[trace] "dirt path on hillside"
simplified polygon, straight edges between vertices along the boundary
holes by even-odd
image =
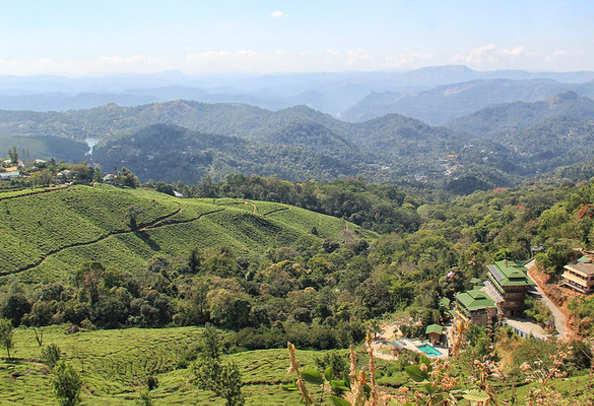
[[[141,232],[145,231],[148,228],[152,228],[156,227],[159,223],[164,221],[182,212],[183,210],[183,206],[179,203],[175,203],[178,205],[178,209],[176,212],[163,216],[160,217],[146,224],[142,225],[142,227],[137,231]]]
[[[51,193],[58,191],[62,191],[70,188],[73,186],[64,186],[60,187],[56,187],[52,189],[39,191],[34,191],[27,193],[26,193],[19,195],[3,197],[0,197],[0,201],[15,199],[20,198],[27,197],[40,194]]]
[[[249,201],[244,201],[244,204],[249,205],[247,204],[251,204],[253,208],[252,210],[252,214],[255,214],[256,212],[257,207],[256,206],[253,202]]]
[[[273,210],[263,214],[262,216],[265,217],[278,212],[290,210],[290,208],[288,205],[287,207],[283,207],[278,209]]]

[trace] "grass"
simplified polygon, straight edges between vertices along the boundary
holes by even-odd
[[[237,199],[178,199],[152,190],[138,189],[121,189],[106,185],[53,189],[47,193],[21,194],[14,192],[0,193],[0,275],[18,274],[19,280],[32,283],[56,279],[67,279],[83,262],[100,261],[107,266],[133,272],[145,269],[149,260],[155,255],[186,256],[195,246],[202,249],[223,245],[235,248],[238,252],[261,251],[272,246],[290,245],[303,234],[308,234],[315,226],[321,238],[331,238],[341,242],[346,227],[365,238],[376,238],[375,234],[336,218],[281,204]],[[131,230],[125,213],[133,204],[142,208],[137,220],[140,230]]]

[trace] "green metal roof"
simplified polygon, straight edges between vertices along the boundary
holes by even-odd
[[[493,264],[487,265],[489,272],[489,276],[492,280],[494,279],[500,286],[524,286],[533,284],[530,279],[526,276],[527,268],[508,261],[497,261]]]
[[[444,307],[449,308],[451,301],[446,297],[444,297],[439,300],[439,305]]]
[[[469,291],[457,294],[455,299],[462,304],[462,306],[470,311],[479,310],[490,308],[495,308],[495,302],[483,292],[477,289],[474,289]]]
[[[481,279],[477,278],[473,278],[470,280],[470,284],[472,285],[476,285],[481,283]]]
[[[441,325],[435,324],[431,324],[426,327],[426,331],[425,334],[434,333],[438,334],[442,334],[443,332],[443,328]]]

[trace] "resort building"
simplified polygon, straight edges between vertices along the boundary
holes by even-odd
[[[444,330],[442,326],[437,324],[431,324],[426,327],[426,334],[433,345],[441,344],[442,340],[443,332]]]
[[[492,299],[485,293],[480,290],[480,285],[466,292],[458,293],[455,297],[456,299],[454,313],[466,322],[469,321],[480,326],[484,327],[493,322],[497,314],[497,307]]]
[[[561,284],[582,293],[587,294],[594,292],[594,265],[592,262],[592,257],[584,256],[577,260],[577,264],[568,264],[564,266],[564,272],[562,275],[563,282]]]
[[[497,305],[504,317],[513,317],[522,315],[524,308],[524,301],[528,291],[534,283],[526,276],[527,268],[523,266],[506,260],[501,261],[497,261],[493,264],[487,265],[488,271],[488,280],[484,282],[489,295]]]

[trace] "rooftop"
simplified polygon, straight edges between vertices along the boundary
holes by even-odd
[[[581,263],[579,262],[575,264],[568,264],[563,268],[577,272],[578,272],[585,275],[594,275],[594,264],[590,263]]]
[[[502,260],[504,261],[497,261],[493,264],[487,265],[491,277],[496,280],[499,285],[504,286],[518,286],[531,285],[534,283],[526,276],[527,268],[522,265],[519,265],[513,262]]]
[[[466,292],[460,293],[456,295],[456,300],[461,303],[464,307],[470,311],[481,310],[489,308],[495,308],[495,302],[483,292],[477,288],[481,287],[475,287],[475,288]]]
[[[441,334],[443,333],[443,328],[441,325],[435,324],[431,324],[426,327],[426,334],[432,333]]]
[[[439,300],[439,305],[444,307],[449,308],[450,306],[451,300],[446,297],[444,297]]]

